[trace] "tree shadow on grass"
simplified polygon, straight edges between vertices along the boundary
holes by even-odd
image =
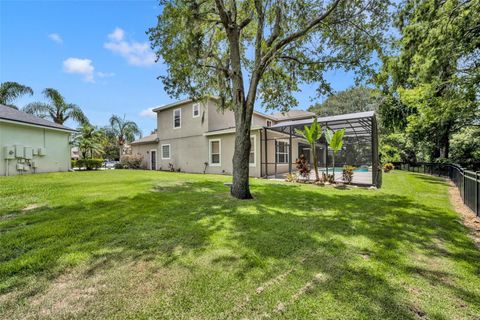
[[[22,284],[21,279],[32,275],[55,271],[52,276],[58,275],[65,267],[63,263],[65,255],[84,253],[89,262],[88,275],[113,263],[127,259],[140,260],[161,259],[166,266],[180,265],[191,270],[196,267],[181,259],[186,256],[200,257],[217,245],[238,253],[213,258],[210,263],[225,268],[235,264],[234,271],[239,280],[247,277],[255,270],[266,270],[266,261],[274,261],[280,266],[290,265],[304,275],[322,273],[328,279],[315,289],[314,294],[329,294],[344,305],[354,305],[357,313],[364,317],[399,318],[415,318],[415,309],[405,301],[405,289],[393,285],[388,278],[397,271],[404,276],[419,276],[449,289],[460,299],[474,305],[480,300],[479,296],[460,287],[453,281],[442,281],[447,275],[438,275],[433,271],[412,266],[406,251],[417,250],[430,257],[448,258],[468,266],[473,274],[480,274],[478,263],[480,255],[466,235],[465,230],[453,215],[437,207],[430,207],[413,201],[407,197],[362,190],[322,192],[322,188],[303,188],[293,185],[259,183],[253,186],[254,201],[242,201],[231,198],[222,182],[204,181],[200,182],[164,183],[160,181],[151,190],[132,197],[120,197],[112,201],[102,201],[51,208],[40,208],[30,215],[18,217],[1,225],[0,231],[3,238],[0,257],[4,264],[1,268],[0,277],[13,279],[4,292]],[[218,245],[211,238],[221,233],[224,241]],[[448,249],[437,246],[440,239],[454,249]],[[378,272],[367,262],[372,262],[386,273]],[[364,243],[356,244],[357,239],[365,239]],[[33,261],[28,265],[22,263],[26,259]],[[355,306],[362,301],[362,307]],[[295,290],[287,287],[284,291]]]

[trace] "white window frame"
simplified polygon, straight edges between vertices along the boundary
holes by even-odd
[[[256,137],[257,136],[253,135],[249,137],[252,139],[253,137],[253,150],[254,158],[254,162],[252,163],[249,162],[249,166],[252,167],[256,167],[256,157],[257,153],[256,146]],[[250,152],[251,154],[251,149]]]
[[[161,159],[163,160],[167,160],[171,159],[171,145],[169,144],[162,144],[161,147]],[[163,147],[165,146],[168,146],[169,152],[167,153],[169,153],[168,157],[164,157]]]
[[[275,152],[276,162],[278,164],[288,164],[290,160],[289,157],[289,152],[288,147],[286,151],[287,152],[279,152],[278,143],[282,143],[288,146],[288,142],[284,141],[277,141],[277,144]],[[279,162],[279,158],[278,155],[281,154],[285,155],[286,162]]]
[[[178,108],[173,110],[173,129],[177,129],[181,128],[182,116],[181,108]],[[175,126],[175,114],[178,109],[179,113],[179,117],[180,123],[178,127]]]
[[[152,166],[152,152],[155,152],[155,170],[156,170],[158,162],[158,153],[156,149],[151,149],[149,152],[149,164],[150,170],[154,170]]]
[[[196,118],[200,116],[200,112],[201,108],[200,107],[200,103],[194,103],[192,106],[192,118]],[[195,115],[195,107],[199,108],[198,109],[198,113],[199,114]]]
[[[267,119],[266,121],[266,125],[267,127],[271,127],[273,124],[272,120]]]
[[[222,150],[221,143],[221,139],[209,139],[209,166],[221,166],[221,158]],[[219,163],[212,163],[212,147],[211,149],[212,142],[219,142]]]

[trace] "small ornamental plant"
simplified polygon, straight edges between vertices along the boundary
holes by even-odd
[[[386,174],[387,173],[394,169],[394,165],[391,163],[385,163],[383,166],[383,170]]]
[[[299,158],[296,161],[296,167],[301,177],[306,178],[304,179],[309,180],[310,176],[311,169],[307,160],[304,155],[305,154],[301,154]]]
[[[354,166],[346,165],[343,168],[343,179],[346,183],[350,184],[351,183],[353,179],[354,171],[356,169]]]

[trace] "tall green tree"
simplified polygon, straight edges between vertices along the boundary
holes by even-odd
[[[479,0],[446,0],[442,1],[432,0],[404,0],[397,15],[396,24],[400,32],[400,38],[396,44],[397,54],[385,59],[383,73],[376,79],[384,84],[384,90],[390,94],[395,103],[386,105],[390,112],[381,112],[387,119],[389,115],[397,117],[403,113],[405,121],[405,131],[409,138],[423,144],[429,151],[430,161],[440,157],[448,158],[450,151],[450,141],[453,134],[462,128],[479,120],[480,65],[479,61],[480,29]],[[394,108],[402,108],[397,112]]]
[[[313,162],[315,174],[316,181],[319,181],[318,163],[317,144],[318,140],[321,138],[322,132],[320,124],[317,122],[317,118],[315,117],[312,124],[309,126],[304,126],[304,130],[300,130],[296,129],[297,134],[304,137],[310,145],[311,151],[313,155]]]
[[[46,99],[49,100],[49,103],[37,102],[30,103],[22,109],[23,111],[40,117],[49,119],[58,124],[64,124],[69,119],[73,120],[81,124],[87,124],[89,123],[88,119],[79,106],[71,103],[67,103],[62,95],[56,89],[48,88],[43,91],[43,93]]]
[[[20,97],[26,95],[33,95],[33,91],[30,87],[20,84],[16,82],[4,82],[0,84],[0,104],[2,104],[13,108],[18,109],[18,107],[14,105],[14,101]]]
[[[329,147],[332,149],[333,153],[332,160],[333,170],[333,181],[335,181],[335,154],[339,152],[342,149],[343,145],[343,138],[345,133],[345,129],[338,130],[334,132],[331,130],[327,128],[325,131],[325,137]]]
[[[125,115],[123,117],[116,115],[112,115],[109,121],[110,122],[110,126],[107,131],[107,134],[114,136],[116,140],[117,145],[119,149],[119,155],[121,158],[123,146],[127,143],[134,141],[137,137],[141,137],[142,135],[141,131],[136,123],[130,120],[126,120]]]
[[[249,187],[250,130],[255,101],[260,100],[264,107],[286,110],[298,104],[292,93],[299,91],[300,83],[317,83],[320,94],[332,90],[324,75],[325,71],[339,68],[356,71],[364,75],[373,70],[372,53],[380,50],[389,18],[389,0],[329,0],[325,1],[309,0],[284,1],[270,0],[161,0],[163,9],[156,26],[148,31],[152,45],[157,55],[167,66],[166,75],[161,75],[167,93],[173,97],[188,96],[195,99],[208,95],[220,96],[220,108],[228,108],[234,111],[236,129],[233,161],[233,182],[230,193],[236,198],[245,199],[252,198]]]
[[[376,111],[381,102],[383,97],[379,91],[374,89],[363,87],[352,87],[348,89],[331,95],[323,102],[312,105],[308,110],[315,113],[320,116],[328,116],[367,111]]]

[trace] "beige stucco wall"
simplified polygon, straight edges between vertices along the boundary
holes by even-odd
[[[35,170],[31,169],[26,171],[16,171],[16,164],[22,161],[21,159],[8,160],[8,174],[11,175],[37,173],[47,172],[66,171],[70,170],[70,148],[69,141],[70,133],[53,129],[32,126],[24,124],[19,124],[0,122],[0,175],[6,175],[7,169],[7,164],[4,153],[4,147],[18,145],[30,147],[37,149],[40,147],[46,148],[46,156],[34,156],[32,161],[36,163],[37,167]]]
[[[153,143],[143,144],[133,144],[131,145],[132,155],[140,155],[143,157],[142,164],[143,165],[141,165],[143,169],[151,169],[150,156],[150,151],[153,150],[157,150],[157,166],[158,164],[158,159],[159,155],[158,148],[158,143],[156,142],[151,142]]]

